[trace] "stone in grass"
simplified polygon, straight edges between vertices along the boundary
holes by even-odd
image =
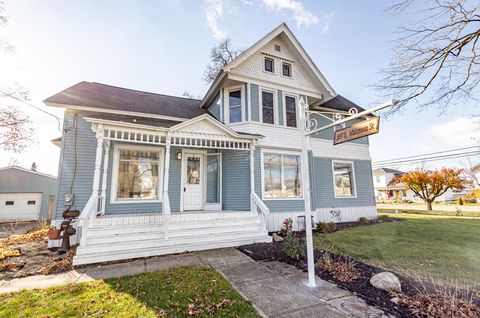
[[[284,238],[276,233],[273,233],[272,238],[274,242],[279,242],[284,240]]]
[[[401,292],[401,285],[400,281],[397,276],[390,272],[380,272],[382,273],[375,274],[370,280],[371,285],[372,285],[376,288],[381,289],[386,291],[390,291]]]

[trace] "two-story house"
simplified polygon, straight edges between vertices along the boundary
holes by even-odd
[[[302,180],[302,166],[303,110],[299,105],[307,105],[310,123],[323,126],[362,108],[336,93],[287,26],[281,24],[245,51],[221,70],[202,100],[189,99],[127,89],[97,83],[81,82],[45,100],[46,105],[66,108],[60,163],[58,197],[56,208],[56,226],[61,222],[62,211],[68,208],[81,210],[78,232],[79,242],[74,264],[82,264],[270,241],[268,233],[279,229],[285,218],[291,217],[297,230],[305,225],[305,183],[309,184],[310,203],[315,220],[352,221],[362,216],[372,218],[376,216],[368,138],[333,146],[333,128],[310,136],[308,145],[308,180]]]

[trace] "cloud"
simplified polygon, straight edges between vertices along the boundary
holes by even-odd
[[[325,34],[329,31],[330,27],[333,22],[336,15],[336,11],[332,12],[322,15],[322,21],[323,25],[321,33],[324,34]]]
[[[449,121],[442,123],[433,125],[426,130],[424,134],[428,137],[430,137],[432,142],[438,144],[454,148],[469,146],[478,145],[479,141],[480,125],[479,120],[466,117],[457,117]]]
[[[203,10],[207,25],[211,29],[213,37],[217,40],[222,40],[227,37],[227,32],[220,29],[218,21],[224,14],[224,4],[223,0],[205,0]]]
[[[298,28],[304,27],[308,27],[315,24],[319,24],[319,18],[311,12],[305,9],[302,3],[298,1],[292,0],[262,0],[268,9],[279,12],[283,11],[290,12],[291,16],[295,21]],[[328,31],[329,23],[326,28],[324,26],[325,32]]]

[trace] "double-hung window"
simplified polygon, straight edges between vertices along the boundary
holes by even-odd
[[[265,123],[270,124],[274,124],[274,94],[271,92],[266,91],[262,91],[262,122]]]
[[[161,152],[150,148],[127,148],[119,147],[115,156],[116,164],[116,171],[113,171],[114,176],[112,184],[114,187],[112,193],[114,195],[113,200],[118,202],[125,201],[159,200],[160,196],[160,174]]]
[[[241,122],[242,120],[242,97],[241,90],[235,90],[229,92],[229,122],[232,123]]]
[[[334,186],[335,190],[335,197],[355,197],[354,174],[353,162],[348,162],[334,161],[333,164]]]
[[[296,103],[296,99],[293,97],[289,96],[285,96],[286,112],[286,125],[289,127],[297,127],[297,122]]]
[[[301,171],[300,156],[287,154],[264,153],[263,169],[264,189],[263,198],[299,198],[302,196],[301,181]]]
[[[291,64],[284,62],[282,64],[282,73],[284,76],[291,77]]]
[[[274,60],[271,58],[265,57],[264,60],[264,70],[267,72],[274,73]]]

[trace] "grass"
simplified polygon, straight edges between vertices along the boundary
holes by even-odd
[[[470,285],[480,281],[480,269],[479,265],[480,255],[480,219],[461,217],[450,217],[404,214],[395,214],[407,221],[385,223],[339,231],[331,234],[317,234],[313,240],[316,248],[350,256],[364,261],[371,264],[412,276],[419,276],[425,279],[438,279],[450,283],[466,283]]]
[[[455,211],[438,211],[436,210],[432,211],[422,210],[401,208],[397,209],[385,208],[378,208],[377,211],[381,213],[396,213],[395,210],[399,210],[403,214],[421,214],[425,215],[446,216],[458,216]],[[480,217],[480,211],[461,211],[461,216],[470,217]]]
[[[244,317],[260,317],[250,303],[243,299],[221,275],[209,267],[201,266],[186,266],[162,271],[96,281],[88,283],[72,284],[44,289],[32,290],[24,290],[14,293],[0,295],[0,317],[99,317]]]

